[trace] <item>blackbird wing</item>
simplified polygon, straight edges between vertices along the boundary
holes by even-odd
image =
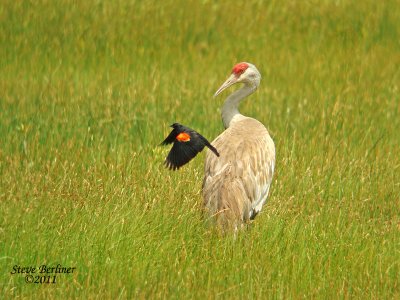
[[[173,143],[175,140],[177,135],[179,134],[177,130],[175,129],[173,129],[167,137],[161,144],[161,145],[165,145]]]
[[[172,148],[167,157],[165,163],[168,168],[174,170],[178,169],[182,166],[187,163],[197,155],[204,147],[199,147],[199,145],[191,141],[185,142],[175,141]]]

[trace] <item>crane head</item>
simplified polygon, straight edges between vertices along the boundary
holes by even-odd
[[[252,63],[242,62],[235,65],[232,70],[231,74],[228,79],[224,82],[214,95],[214,97],[221,93],[225,89],[236,83],[243,83],[252,87],[255,89],[258,87],[261,79],[261,75],[257,69]]]

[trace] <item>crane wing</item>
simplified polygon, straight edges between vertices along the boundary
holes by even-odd
[[[220,155],[218,159],[208,151],[206,156],[205,169],[205,175],[203,183],[203,189],[204,205],[211,215],[219,215],[237,220],[246,221],[254,218],[261,210],[267,198],[273,175],[275,162],[275,146],[265,127],[255,119],[244,117],[241,121],[236,122],[215,139],[212,143],[219,151]]]

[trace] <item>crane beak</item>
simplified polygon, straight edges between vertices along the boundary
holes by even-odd
[[[238,77],[234,74],[232,74],[221,86],[216,92],[214,95],[214,97],[215,97],[221,93],[224,90],[234,84],[238,82]]]

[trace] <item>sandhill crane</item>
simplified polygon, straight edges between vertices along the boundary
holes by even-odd
[[[163,141],[161,145],[174,144],[164,163],[169,169],[176,170],[191,160],[206,146],[210,149],[206,155],[203,188],[204,207],[211,217],[215,217],[218,224],[224,227],[230,227],[237,228],[255,218],[262,208],[267,198],[274,171],[275,161],[275,148],[274,143],[264,125],[255,119],[241,115],[238,108],[241,101],[256,90],[260,84],[261,76],[256,67],[249,63],[243,62],[234,66],[230,76],[217,91],[214,96],[216,96],[235,83],[244,83],[243,87],[233,93],[226,99],[222,109],[222,118],[225,131],[210,144],[200,133],[178,123],[171,125],[173,129],[167,138]]]
[[[272,180],[275,163],[275,148],[274,143],[264,125],[255,119],[240,114],[238,107],[241,101],[256,90],[260,84],[261,76],[254,64],[243,62],[235,65],[230,76],[215,93],[214,98],[227,88],[236,83],[243,83],[243,87],[228,96],[222,108],[222,119],[225,129],[211,144],[219,151],[219,158],[210,151],[206,152],[205,173],[203,183],[203,195],[205,208],[209,215],[216,218],[218,224],[224,227],[228,226],[236,229],[254,218],[261,210],[267,198]]]

